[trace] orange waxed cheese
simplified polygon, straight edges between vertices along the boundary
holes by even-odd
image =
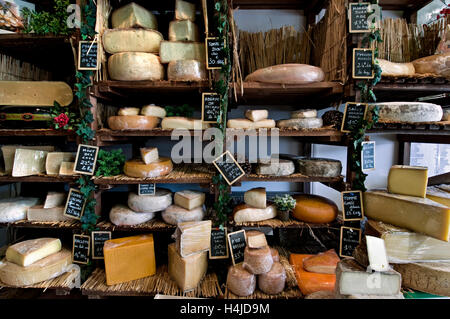
[[[304,269],[309,272],[312,272],[326,274],[335,274],[336,269],[337,265],[340,260],[339,256],[336,253],[333,249],[327,251],[311,257],[305,259],[303,262]]]
[[[104,254],[106,277],[106,281],[107,285],[113,285],[130,281],[154,275],[156,272],[156,267],[154,251],[154,243],[152,234],[145,234],[147,235],[142,235],[115,239],[106,241],[104,245]]]
[[[320,196],[314,195],[298,195],[293,197],[296,201],[296,206],[293,212],[293,217],[304,222],[321,224],[324,223],[329,223],[335,220],[337,216],[338,212],[338,208],[334,202],[326,198]]]
[[[134,159],[126,161],[124,167],[124,174],[131,177],[142,178],[154,178],[167,175],[172,172],[173,168],[173,164],[170,158],[161,157],[154,162],[149,164],[145,164],[141,159]]]

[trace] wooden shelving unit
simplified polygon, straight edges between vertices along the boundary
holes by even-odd
[[[17,221],[9,223],[0,223],[0,227],[4,227],[27,228],[44,228],[67,229],[72,229],[70,230],[80,229],[81,225],[80,221],[76,220],[63,221],[59,222],[41,222],[25,220],[19,220],[21,221]]]
[[[7,176],[0,176],[0,183],[17,183],[21,182],[26,183],[74,183],[80,177],[76,176],[54,176],[42,175],[38,175],[36,176],[19,177]]]

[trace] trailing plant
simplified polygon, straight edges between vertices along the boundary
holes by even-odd
[[[278,195],[274,197],[273,201],[277,207],[277,210],[282,211],[289,211],[293,210],[296,206],[296,201],[293,197],[288,194],[286,194],[282,196]]]
[[[38,35],[44,35],[48,34],[59,35],[70,35],[70,30],[68,27],[67,22],[69,15],[67,9],[70,4],[70,0],[54,0],[54,12],[40,11],[41,12],[32,11],[27,8],[22,9],[22,12],[24,24],[24,33],[34,33]]]
[[[165,109],[168,117],[174,117],[172,116],[181,117],[192,117],[194,110],[194,108],[188,104],[184,104],[181,106],[166,106]]]
[[[56,130],[73,130],[75,125],[79,122],[76,113],[70,112],[69,107],[63,107],[56,101],[54,101],[54,105],[51,109],[50,114],[52,120],[48,122],[50,127]]]
[[[114,150],[110,151],[100,150],[98,155],[96,172],[95,176],[115,176],[121,174],[123,171],[123,167],[125,163],[126,158],[121,149],[117,149],[119,150]]]

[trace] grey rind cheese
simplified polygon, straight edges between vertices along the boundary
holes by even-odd
[[[303,129],[307,129],[320,128],[323,126],[323,122],[321,118],[298,118],[300,119],[295,119],[281,120],[277,122],[277,127],[282,128]]]
[[[258,164],[257,168],[256,169],[256,173],[262,175],[285,176],[292,175],[295,171],[295,167],[294,162],[293,162],[289,160],[280,159],[277,161],[273,161],[267,164]]]
[[[163,211],[161,215],[164,221],[169,224],[173,225],[177,225],[183,222],[189,222],[200,221],[204,219],[205,214],[203,206],[197,207],[191,210],[187,210],[177,205],[170,205],[167,209]]]
[[[291,118],[294,119],[313,118],[317,118],[317,111],[313,109],[305,109],[303,110],[293,111],[291,114]]]
[[[436,122],[441,121],[443,115],[443,111],[441,106],[434,104],[430,103],[408,102],[389,102],[385,103],[379,103],[375,104],[379,109],[379,122],[404,122],[409,123],[432,122]]]
[[[163,39],[162,34],[155,30],[147,29],[112,29],[104,31],[102,39],[105,51],[111,54],[126,52],[136,52],[159,53],[160,44]]]
[[[118,226],[123,225],[137,225],[151,220],[155,217],[155,213],[141,213],[135,212],[124,205],[115,205],[111,210],[109,216],[110,220],[113,224]]]
[[[297,158],[295,160],[297,164],[298,173],[308,176],[319,177],[337,177],[341,175],[342,165],[340,161],[331,159],[317,158]]]
[[[159,57],[151,53],[137,52],[123,52],[112,55],[108,60],[108,69],[111,79],[123,81],[140,81],[147,80],[152,81],[159,80],[163,80],[165,72],[163,65],[160,62]]]
[[[131,28],[145,28],[158,30],[158,26],[156,18],[152,13],[143,7],[133,2],[114,11],[111,16],[112,28],[116,29]]]
[[[128,201],[128,205],[132,210],[136,212],[147,213],[152,213],[164,210],[172,204],[172,194],[170,191],[163,189],[157,189],[154,195],[142,195],[140,196],[133,192],[129,193]]]

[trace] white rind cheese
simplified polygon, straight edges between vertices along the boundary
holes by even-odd
[[[270,163],[266,164],[258,164],[257,168],[256,169],[256,173],[260,175],[284,176],[292,175],[295,171],[295,166],[293,162],[293,161],[288,160],[280,159],[277,161],[271,161]]]
[[[120,226],[124,225],[128,225],[128,226],[141,224],[151,220],[155,217],[155,213],[143,213],[135,212],[127,207],[123,205],[115,205],[111,210],[109,214],[110,221],[115,225]]]
[[[283,120],[277,121],[277,127],[280,128],[302,129],[312,129],[319,128],[323,127],[323,120],[320,118],[297,118],[299,119],[292,118],[294,119]]]
[[[162,213],[162,217],[165,222],[172,225],[178,225],[179,223],[188,222],[200,221],[204,218],[205,214],[202,206],[195,208],[191,210],[187,210],[177,205],[172,205],[165,209]]]
[[[143,29],[113,29],[111,30],[106,30],[103,34],[102,41],[103,39],[103,46],[106,52],[113,54],[124,52],[144,52],[158,54],[159,52],[160,44],[163,39],[162,34],[155,30]]]
[[[45,173],[45,167],[46,159],[48,152],[44,151],[37,150],[21,149],[17,149],[15,154],[13,167],[12,174],[13,177],[19,177],[30,176]]]
[[[244,197],[244,202],[248,205],[257,208],[265,209],[267,206],[266,188],[255,188],[245,192]]]
[[[164,67],[161,65],[159,57],[151,53],[135,52],[124,52],[115,54],[109,57],[108,62],[108,69],[111,79],[123,81],[141,81],[148,80],[150,81],[163,80],[165,73]]]
[[[314,118],[317,118],[317,110],[311,109],[305,109],[303,110],[293,111],[291,114],[291,118],[294,119]]]
[[[0,222],[4,223],[17,221],[22,220],[27,218],[27,212],[28,208],[34,206],[38,204],[39,200],[38,198],[33,198],[18,197],[5,199],[0,200]]]
[[[194,60],[177,60],[175,61],[171,61],[168,66],[167,73],[169,81],[181,81],[186,82],[203,81],[207,79],[207,73],[205,64],[201,62]]]
[[[158,30],[158,26],[156,18],[152,13],[143,7],[135,3],[131,3],[114,11],[111,16],[112,27],[113,29],[134,28],[145,28]]]
[[[67,198],[67,194],[63,192],[48,192],[43,208],[52,208],[60,206],[63,206],[65,203]]]
[[[194,119],[182,117],[166,117],[162,120],[161,125],[162,129],[180,129],[197,130],[206,129],[210,127],[209,123],[205,123],[198,119]]]
[[[206,61],[206,57],[205,44],[201,42],[196,42],[166,41],[162,41],[160,47],[160,53],[161,63],[168,63],[172,61],[181,60],[196,60],[205,63]]]
[[[227,121],[227,126],[228,128],[241,129],[250,129],[269,128],[275,128],[275,121],[271,119],[266,119],[258,121],[255,122],[247,119],[231,119]]]
[[[144,106],[141,110],[141,115],[147,116],[151,116],[161,118],[165,118],[166,116],[166,110],[163,108],[159,106],[151,105],[147,105],[149,106]]]
[[[212,223],[210,219],[206,221],[194,222],[179,223],[175,234],[177,251],[182,257],[186,257],[204,251],[209,251],[210,247],[211,239],[211,231]]]
[[[149,148],[141,148],[140,150],[142,161],[146,164],[150,164],[155,162],[158,161],[159,157],[158,149],[155,147],[151,147]]]
[[[196,24],[189,20],[176,20],[169,23],[169,41],[191,41],[196,42],[200,41],[199,33],[198,28]]]
[[[154,213],[160,211],[162,211],[171,205],[172,205],[172,194],[169,190],[163,189],[157,189],[154,195],[142,195],[140,196],[133,192],[129,193],[128,200],[128,205],[133,211],[141,213]]]
[[[250,120],[254,122],[262,121],[263,120],[268,119],[269,112],[267,111],[269,110],[247,110],[245,113],[245,117]]]
[[[388,102],[384,103],[373,104],[379,108],[379,122],[401,122],[410,123],[433,122],[441,121],[443,114],[442,107],[436,104],[429,103],[409,102]]]
[[[20,266],[27,267],[35,262],[60,251],[62,246],[60,240],[55,238],[39,238],[35,239],[23,241],[8,247],[6,254],[6,260],[10,262],[14,263]]]
[[[205,193],[196,191],[188,190],[183,190],[185,191],[180,191],[175,193],[174,198],[174,203],[179,206],[185,208],[183,209],[191,210],[198,207],[203,206],[203,205],[205,201]]]
[[[51,152],[47,154],[46,161],[46,171],[47,175],[58,175],[60,170],[61,164],[63,162],[70,162],[75,160],[75,157],[73,153],[67,152]]]
[[[270,205],[266,207],[268,208],[263,209],[255,208],[245,204],[242,204],[235,207],[233,214],[233,218],[236,223],[252,222],[256,222],[271,219],[277,217],[277,209],[275,205]]]

